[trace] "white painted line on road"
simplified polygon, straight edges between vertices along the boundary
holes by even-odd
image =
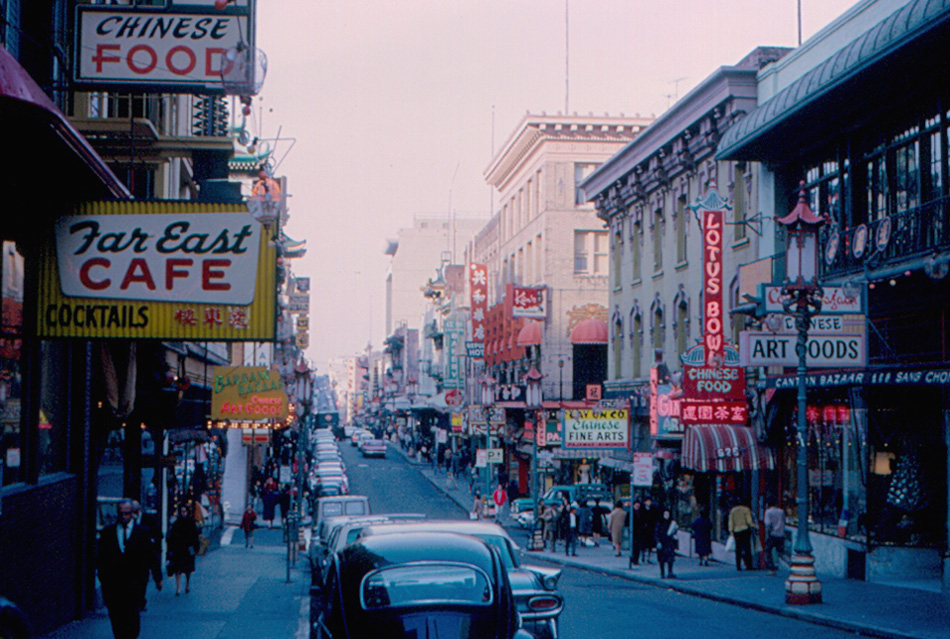
[[[237,528],[238,527],[227,526],[225,528],[220,541],[220,546],[226,546],[230,545],[233,536]]]
[[[298,619],[298,626],[295,635],[295,639],[307,639],[310,635],[310,602],[308,598],[305,597],[301,599],[300,612]]]

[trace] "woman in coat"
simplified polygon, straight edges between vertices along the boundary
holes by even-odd
[[[609,513],[608,526],[611,540],[615,550],[615,556],[621,557],[621,550],[623,530],[627,521],[627,514],[622,505],[622,502],[618,500],[615,504],[613,510]]]
[[[179,515],[170,528],[167,539],[169,559],[169,571],[175,576],[176,584],[176,596],[180,595],[181,587],[181,575],[184,574],[186,583],[185,590],[187,595],[190,591],[190,578],[195,569],[195,557],[199,548],[199,531],[187,505],[180,505],[179,510]]]
[[[655,528],[655,534],[658,564],[660,568],[661,578],[674,578],[673,567],[677,545],[676,536],[678,526],[671,516],[669,508],[664,508],[660,517],[657,521]]]
[[[712,526],[711,520],[706,516],[705,507],[702,507],[696,520],[691,524],[691,528],[694,539],[695,551],[699,559],[699,566],[709,566],[709,558],[712,552],[711,542]]]

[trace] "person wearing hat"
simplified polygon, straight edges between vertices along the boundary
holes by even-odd
[[[578,510],[579,510],[577,502],[572,502],[569,507],[565,541],[565,555],[577,556],[578,530],[579,519]]]

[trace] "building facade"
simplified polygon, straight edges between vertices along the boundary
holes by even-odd
[[[948,375],[947,320],[950,308],[947,274],[950,251],[948,228],[948,133],[950,96],[945,68],[933,71],[919,61],[945,57],[950,33],[950,2],[867,0],[857,4],[790,55],[759,72],[759,105],[721,139],[717,156],[720,160],[757,162],[760,201],[764,215],[781,217],[791,211],[803,187],[810,209],[822,216],[820,278],[828,302],[835,292],[850,290],[865,304],[861,327],[867,358],[850,365],[810,368],[808,378],[808,449],[811,535],[819,571],[877,581],[912,580],[917,583],[950,584],[948,549]],[[797,489],[789,464],[797,455],[789,387],[796,377],[779,370],[762,379],[760,393],[769,398],[774,418],[767,421],[768,438],[781,462],[780,490],[794,494]]]

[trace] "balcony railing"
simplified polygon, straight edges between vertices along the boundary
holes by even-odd
[[[822,260],[822,279],[829,281],[844,279],[849,275],[867,269],[875,269],[934,254],[938,251],[950,249],[950,197],[945,197],[914,208],[910,209],[864,224],[838,231],[837,251],[830,266],[827,261]],[[823,232],[823,246],[828,247],[835,244],[832,229],[826,227]]]

